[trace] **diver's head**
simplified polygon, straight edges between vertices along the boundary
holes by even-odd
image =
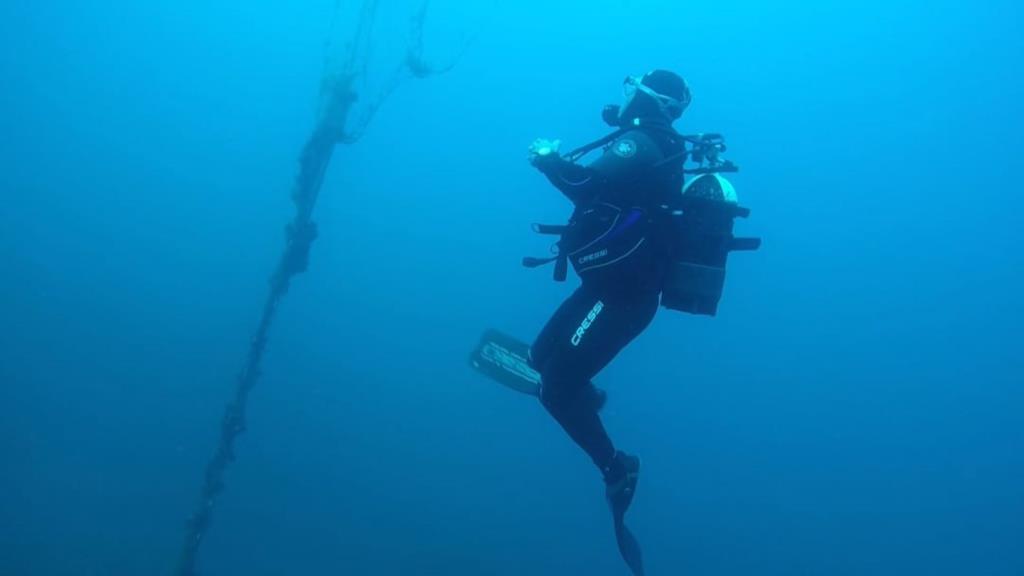
[[[688,85],[681,76],[666,70],[654,70],[641,77],[627,76],[623,86],[625,100],[619,112],[619,125],[637,124],[638,120],[671,123],[678,119],[691,102],[691,95]]]

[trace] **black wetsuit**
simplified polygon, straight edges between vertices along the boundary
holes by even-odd
[[[570,226],[559,244],[582,279],[582,285],[561,305],[542,330],[531,348],[531,364],[542,376],[541,400],[549,412],[606,475],[616,453],[597,412],[603,399],[590,380],[651,323],[657,309],[666,259],[654,211],[674,192],[678,194],[682,183],[682,171],[654,169],[661,160],[682,150],[683,141],[671,127],[664,124],[630,130],[612,142],[595,162],[585,167],[556,157],[538,162],[538,167],[576,206]]]

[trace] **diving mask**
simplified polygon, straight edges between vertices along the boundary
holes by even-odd
[[[643,77],[627,76],[623,83],[623,91],[626,103],[622,106],[622,110],[627,109],[632,102],[638,92],[642,92],[654,100],[665,115],[671,118],[678,118],[690,103],[690,96],[688,90],[684,100],[679,100],[663,94],[658,93],[643,83]]]

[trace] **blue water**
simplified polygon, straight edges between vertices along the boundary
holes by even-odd
[[[622,76],[666,66],[686,76],[695,94],[680,130],[724,132],[741,171],[733,180],[753,216],[740,230],[766,238],[761,252],[734,255],[720,315],[713,320],[662,311],[651,328],[597,379],[612,395],[604,418],[617,445],[642,454],[646,468],[630,518],[652,575],[1024,575],[1024,404],[1022,202],[1018,173],[1024,148],[1024,20],[1019,3],[1007,0],[814,3],[612,1],[486,3],[438,0],[429,7],[426,56],[442,64],[472,39],[456,68],[444,76],[404,82],[380,110],[361,141],[337,150],[315,216],[320,228],[308,273],[295,281],[279,312],[244,434],[200,558],[203,575],[625,575],[615,547],[599,476],[537,403],[482,379],[466,366],[467,353],[487,326],[531,338],[570,289],[517,262],[547,247],[527,224],[564,219],[570,207],[525,161],[527,144],[539,135],[577,146],[605,133],[599,110],[620,97]],[[355,0],[331,23],[334,2],[9,2],[0,6],[0,576],[171,575],[217,429],[284,238],[297,155],[313,123],[325,51],[337,48],[354,26]],[[412,2],[383,2],[367,92],[379,87],[399,62]]]

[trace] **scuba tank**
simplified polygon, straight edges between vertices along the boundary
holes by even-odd
[[[700,315],[715,316],[723,292],[728,254],[733,251],[758,250],[762,241],[757,238],[738,238],[733,235],[734,219],[749,217],[750,210],[738,205],[735,189],[732,184],[717,172],[703,172],[684,186],[676,210],[672,211],[667,230],[670,259],[662,291],[661,305],[669,309]]]

